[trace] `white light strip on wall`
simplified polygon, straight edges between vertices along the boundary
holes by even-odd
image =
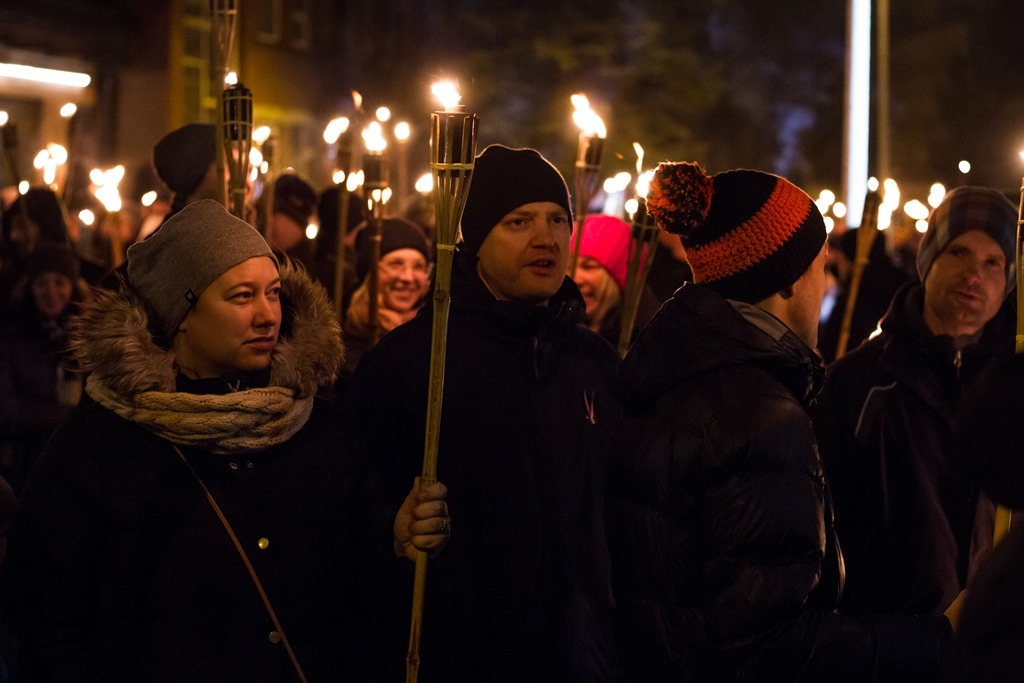
[[[18,64],[0,63],[0,77],[4,77],[58,85],[82,88],[86,87],[91,83],[91,78],[88,74],[22,65]]]

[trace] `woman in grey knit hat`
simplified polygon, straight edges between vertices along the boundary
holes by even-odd
[[[392,571],[404,580],[405,561],[418,550],[436,551],[446,543],[450,526],[443,483],[413,487],[400,509],[379,500],[374,475],[341,413],[315,396],[318,387],[334,380],[344,356],[338,326],[325,292],[300,269],[277,261],[259,233],[210,199],[185,206],[150,238],[128,250],[128,281],[119,293],[101,292],[78,320],[74,347],[87,377],[88,400],[56,433],[31,474],[12,540],[6,586],[13,626],[23,642],[29,671],[40,680],[352,680],[360,677],[360,576]]]

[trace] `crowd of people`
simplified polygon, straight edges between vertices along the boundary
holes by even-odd
[[[417,676],[424,681],[939,681],[1018,677],[1020,529],[1002,536],[1003,510],[1024,505],[1018,422],[1020,363],[1014,353],[1017,208],[994,188],[958,186],[933,210],[910,277],[877,242],[862,291],[850,291],[854,232],[829,240],[822,216],[806,192],[778,174],[744,168],[710,174],[697,162],[662,162],[653,175],[646,206],[660,232],[630,338],[620,345],[633,226],[616,216],[594,213],[576,228],[572,196],[560,171],[534,149],[492,144],[476,157],[452,268],[436,481],[420,481],[432,370],[434,229],[420,205],[384,218],[367,213],[365,202],[288,173],[277,176],[242,219],[220,205],[214,126],[191,123],[155,143],[152,166],[169,191],[166,212],[125,241],[123,259],[100,264],[76,247],[66,210],[51,188],[33,188],[2,209],[0,393],[0,681],[394,681],[405,675],[415,559],[429,557]],[[847,354],[834,354],[837,315],[821,316],[830,282],[838,284],[837,302],[861,301]]]

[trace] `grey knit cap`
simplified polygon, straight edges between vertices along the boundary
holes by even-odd
[[[217,201],[206,199],[188,205],[168,219],[150,238],[129,248],[127,252],[129,283],[149,307],[158,331],[169,341],[203,291],[226,271],[251,258],[265,256],[278,262],[261,234],[247,223],[231,214]]]

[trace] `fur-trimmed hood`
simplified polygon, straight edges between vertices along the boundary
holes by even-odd
[[[120,292],[97,290],[92,303],[86,306],[74,322],[72,330],[72,348],[83,370],[102,382],[118,395],[129,397],[145,392],[175,392],[177,372],[173,353],[158,343],[149,328],[149,319],[142,301],[126,286]],[[313,396],[319,387],[334,382],[345,356],[339,324],[325,290],[311,279],[301,265],[285,261],[280,266],[282,313],[280,341],[273,352],[269,385],[293,390],[296,400]]]

